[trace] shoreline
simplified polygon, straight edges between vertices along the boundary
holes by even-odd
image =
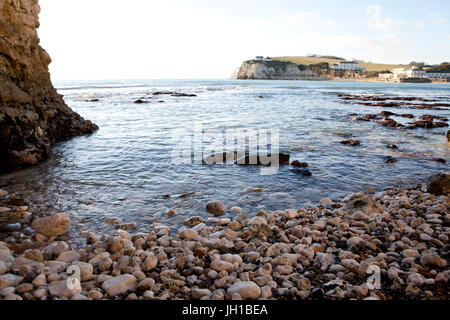
[[[368,82],[375,83],[398,84],[408,84],[408,82],[402,82],[386,81],[381,79],[375,78],[314,78],[305,78],[303,79],[299,78],[295,78],[289,79],[289,78],[255,79],[239,79],[233,78],[230,80],[257,81],[313,81],[336,82]],[[441,84],[450,83],[449,81],[438,81],[433,78],[433,81],[428,83],[429,82],[423,83],[412,83],[415,84]]]
[[[169,227],[160,226],[150,233],[131,234],[125,230],[133,224],[123,224],[114,218],[109,221],[117,230],[110,235],[85,231],[86,244],[67,243],[70,216],[62,214],[37,219],[31,224],[32,215],[28,207],[10,200],[15,198],[4,191],[0,191],[0,217],[12,217],[24,224],[19,228],[13,225],[0,242],[0,300],[57,300],[61,299],[84,300],[114,299],[139,300],[198,299],[208,300],[276,299],[363,299],[374,300],[407,299],[448,299],[448,280],[450,273],[448,266],[449,225],[450,221],[448,192],[450,175],[445,174],[433,183],[399,188],[390,187],[380,192],[371,190],[350,195],[338,203],[324,198],[316,206],[267,212],[262,211],[252,218],[240,212],[238,207],[229,209],[236,214],[233,220],[219,217],[224,210],[222,203],[208,204],[207,211],[215,213],[210,218],[192,217],[171,237]],[[81,288],[67,288],[67,282],[70,272],[66,269],[73,264],[80,272]],[[369,267],[380,271],[381,289],[368,288]],[[447,195],[436,195],[443,192]]]

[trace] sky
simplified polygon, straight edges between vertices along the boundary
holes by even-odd
[[[417,61],[435,64],[450,60],[450,0],[346,1],[319,0],[315,1],[291,0],[126,0],[40,0],[41,9],[39,34],[42,46],[48,51],[53,61],[49,67],[54,80],[129,79],[218,79],[229,78],[242,62],[258,55],[271,56],[301,56],[309,54],[333,55],[353,59],[382,63],[406,63]]]

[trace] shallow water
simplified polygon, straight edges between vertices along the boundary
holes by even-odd
[[[208,201],[221,200],[229,207],[241,206],[246,214],[253,215],[264,207],[269,210],[299,207],[326,197],[336,200],[356,191],[415,182],[435,173],[448,169],[447,165],[431,160],[438,157],[449,160],[449,145],[445,137],[446,128],[432,129],[401,130],[383,127],[377,123],[352,121],[351,113],[366,114],[389,110],[397,113],[428,114],[450,117],[450,110],[433,111],[404,108],[390,109],[342,103],[336,94],[381,94],[399,96],[441,97],[443,102],[450,102],[450,84],[399,84],[332,82],[202,80],[141,80],[131,81],[60,82],[55,84],[69,106],[86,118],[99,125],[100,130],[92,135],[78,138],[56,145],[49,160],[33,168],[0,177],[0,186],[31,200],[37,211],[48,212],[64,211],[72,214],[75,229],[108,229],[105,220],[109,217],[118,217],[127,222],[137,222],[140,230],[151,230],[154,222],[176,226],[190,216],[199,215],[207,217],[204,207]],[[195,124],[201,124],[206,130],[249,129],[270,129],[279,131],[280,150],[291,151],[291,160],[307,161],[310,165],[311,177],[305,177],[291,171],[290,166],[282,166],[276,175],[261,175],[258,167],[253,166],[186,164],[173,163],[171,155],[175,146],[191,135]],[[164,90],[193,93],[198,97],[151,96],[151,92]],[[338,143],[345,137],[353,137],[361,141],[361,146],[351,147]],[[396,157],[398,164],[384,164],[386,156]],[[246,188],[263,187],[263,192],[247,193]],[[399,150],[386,149],[387,144],[398,144]],[[133,104],[136,99],[149,100],[148,104]],[[165,213],[173,208],[177,213],[171,217]],[[183,198],[178,196],[190,192],[194,194]],[[100,102],[87,102],[98,98]],[[411,119],[399,119],[405,123]]]

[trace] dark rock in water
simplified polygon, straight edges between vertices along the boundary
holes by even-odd
[[[165,91],[158,91],[156,92],[151,93],[154,95],[170,95],[177,94],[177,92]]]
[[[234,164],[243,165],[273,165],[272,160],[276,159],[275,162],[278,162],[279,165],[284,165],[289,164],[290,160],[290,154],[288,153],[279,153],[277,154],[268,154],[247,155],[236,160]]]
[[[93,99],[89,100],[89,102],[98,102],[101,100],[97,99]]]
[[[441,158],[438,158],[434,159],[435,161],[440,163],[445,164],[447,161],[445,159]]]
[[[236,152],[231,152],[227,153],[226,152],[222,153],[208,156],[203,159],[203,163],[206,164],[210,165],[217,164],[234,164],[238,157],[238,153]]]
[[[308,177],[312,176],[312,175],[311,171],[305,169],[301,169],[296,167],[292,168],[289,170],[296,174],[306,177]]]
[[[51,59],[46,51],[40,47],[37,29],[39,27],[38,14],[40,10],[37,0],[22,0],[20,1],[0,1],[0,174],[28,167],[46,159],[54,143],[90,133],[98,129],[96,125],[74,112],[65,104],[62,96],[56,91],[51,82],[48,67]]]
[[[161,95],[170,95],[176,97],[195,97],[198,95],[192,94],[182,93],[171,91],[156,91],[158,92],[154,92],[151,94],[156,96]]]
[[[150,102],[148,101],[146,101],[139,99],[135,101],[134,100],[134,104],[145,104]]]
[[[421,120],[429,121],[432,120],[438,120],[446,122],[448,121],[448,118],[432,115],[423,115],[418,118]]]
[[[438,121],[433,121],[433,119],[426,119],[428,120],[423,120],[417,121],[411,124],[409,128],[411,129],[418,128],[432,129],[435,128],[447,127],[449,126],[446,122]]]
[[[194,94],[178,93],[174,93],[176,94],[172,94],[171,96],[176,97],[195,97],[198,95]]]
[[[390,144],[386,146],[388,147],[386,148],[393,149],[398,149],[398,146],[394,144]]]
[[[340,143],[345,145],[356,146],[360,145],[360,141],[359,141],[355,139],[348,139],[350,140],[345,140],[340,142]]]
[[[435,195],[448,195],[450,191],[450,174],[440,174],[442,175],[438,175],[431,178],[431,182],[429,183],[427,188],[429,193],[431,193]]]
[[[294,161],[290,164],[295,167],[301,168],[305,168],[309,166],[309,164],[305,162],[301,162],[297,160]]]
[[[376,114],[368,114],[364,117],[366,120],[370,120],[374,119],[377,120],[381,119],[381,116],[380,116]]]
[[[391,116],[396,115],[395,113],[388,111],[383,111],[382,110],[381,115],[388,117]]]
[[[398,160],[389,156],[388,156],[385,161],[386,164],[392,164],[398,162]]]
[[[393,127],[403,127],[403,125],[399,123],[392,119],[385,119],[380,122],[380,123],[382,126]]]
[[[446,137],[448,142],[450,142],[450,131],[449,129],[446,133]]]

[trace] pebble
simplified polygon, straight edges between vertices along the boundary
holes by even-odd
[[[134,276],[127,274],[114,277],[108,279],[102,283],[102,289],[106,291],[109,296],[114,296],[127,293],[128,291],[132,291],[136,290],[137,284],[137,280]]]
[[[255,300],[261,297],[261,288],[255,283],[251,281],[247,281],[249,282],[238,282],[234,284],[227,290],[227,294],[232,297],[233,297],[234,294],[238,294],[242,299],[246,300],[250,299],[251,300]]]
[[[81,288],[69,288],[66,280],[60,280],[62,281],[57,281],[50,283],[48,287],[50,294],[61,298],[71,298],[73,295],[82,293],[81,292]]]
[[[338,203],[326,198],[321,200],[319,205],[302,208],[273,211],[256,207],[250,217],[237,210],[230,210],[237,215],[232,218],[213,218],[190,217],[177,232],[160,223],[153,223],[154,232],[146,233],[121,230],[111,231],[113,235],[97,237],[92,230],[83,232],[88,243],[81,246],[60,241],[54,236],[42,236],[43,243],[34,243],[34,238],[22,238],[19,233],[6,237],[4,242],[0,241],[0,297],[11,299],[49,299],[97,300],[104,299],[148,300],[186,299],[206,300],[255,299],[363,299],[388,300],[392,296],[407,299],[448,299],[445,290],[438,289],[447,285],[450,276],[446,253],[448,238],[446,226],[450,220],[448,195],[442,195],[443,186],[432,195],[424,185],[401,189],[390,187],[381,192],[370,191],[351,195]],[[377,265],[382,271],[382,289],[370,291],[365,282],[370,265]],[[69,266],[78,267],[83,289],[68,289]]]
[[[192,295],[193,299],[198,300],[202,299],[203,297],[210,296],[212,294],[210,290],[206,289],[193,289],[192,291]]]

